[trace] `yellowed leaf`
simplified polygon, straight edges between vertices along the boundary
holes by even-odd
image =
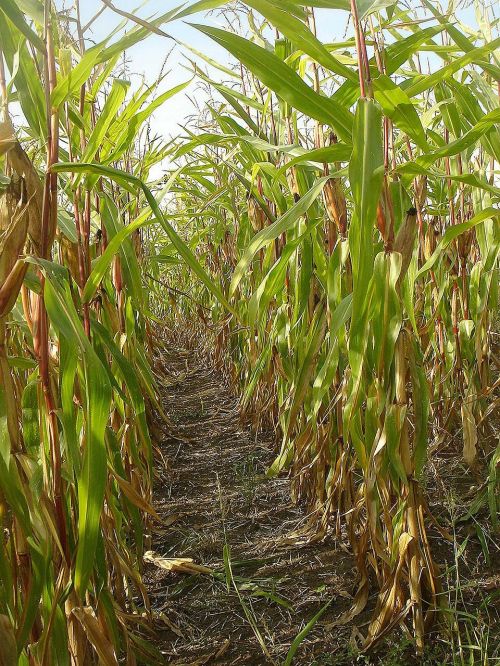
[[[14,629],[9,619],[6,615],[0,615],[0,666],[17,666],[18,661],[17,658],[17,647]]]
[[[404,532],[400,535],[398,543],[400,558],[403,558],[405,555],[409,545],[413,539],[413,538],[408,532]]]
[[[7,152],[11,149],[16,142],[16,139],[12,125],[9,121],[0,122],[0,156],[4,155]]]
[[[161,520],[154,508],[141,496],[130,482],[122,477],[112,470],[111,469],[113,475],[122,491],[130,502],[143,511],[151,515],[159,521]]]
[[[113,646],[105,634],[92,608],[88,607],[76,608],[72,611],[83,627],[89,641],[96,651],[103,666],[118,666],[117,658]]]

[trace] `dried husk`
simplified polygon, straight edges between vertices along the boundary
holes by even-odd
[[[398,285],[401,284],[407,272],[413,253],[415,242],[417,229],[416,220],[417,213],[416,209],[412,208],[407,212],[405,219],[401,225],[396,236],[393,247],[394,251],[399,252],[402,257],[402,262],[400,274],[398,280]]]
[[[58,238],[59,245],[61,249],[61,255],[63,263],[69,270],[73,279],[77,283],[80,288],[84,288],[84,282],[81,278],[79,264],[78,243],[71,242],[64,234],[60,234]]]
[[[248,217],[252,227],[255,232],[257,232],[264,228],[265,224],[265,215],[262,209],[256,201],[253,196],[250,195],[248,199]]]
[[[15,178],[11,182],[4,191],[0,192],[0,280],[3,282],[22,253],[26,237],[28,226],[27,205],[26,194],[23,181]]]
[[[16,140],[14,132],[12,125],[9,121],[2,121],[0,124],[0,156],[2,156],[8,152],[15,144]]]
[[[14,304],[16,300],[24,278],[27,268],[22,259],[28,228],[28,205],[24,183],[23,179],[13,178],[5,190],[0,193],[0,316],[7,314]]]
[[[434,226],[432,222],[427,225],[424,242],[424,256],[426,261],[431,257],[436,247],[436,239],[437,233]]]
[[[342,190],[340,178],[330,178],[325,184],[323,191],[323,197],[326,210],[330,221],[335,224],[340,234],[345,237],[347,229],[347,209],[345,196]]]
[[[34,246],[35,254],[42,255],[41,239],[42,219],[43,197],[43,186],[39,176],[28,156],[17,141],[8,154],[6,159],[9,167],[16,173],[18,177],[24,180],[26,190],[28,205],[28,234]],[[48,234],[48,242],[49,248],[52,243],[55,235],[55,227],[56,221],[54,220]]]

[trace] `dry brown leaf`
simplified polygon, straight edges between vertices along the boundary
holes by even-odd
[[[6,121],[0,122],[0,156],[1,156],[8,152],[16,143],[16,139],[13,127],[10,120]]]
[[[347,228],[347,211],[345,195],[342,188],[340,178],[330,178],[325,184],[323,191],[323,198],[326,210],[330,221],[336,225],[339,232],[344,236]]]
[[[165,613],[159,613],[159,617],[171,631],[179,637],[184,638],[185,636],[181,629],[170,620]]]
[[[151,515],[160,522],[161,520],[154,508],[141,496],[130,482],[119,475],[113,470],[111,470],[112,473],[122,491],[129,500],[133,504],[143,511]]]
[[[226,639],[222,645],[219,649],[211,653],[204,655],[202,655],[193,661],[188,663],[183,661],[177,661],[172,664],[172,666],[204,666],[208,664],[214,660],[218,659],[224,655],[227,651],[230,645],[230,639]]]
[[[403,222],[400,227],[393,246],[394,251],[399,252],[402,256],[402,261],[400,273],[397,284],[399,290],[406,274],[413,254],[413,250],[415,242],[417,228],[416,219],[416,209],[411,209],[407,214]]]
[[[167,527],[170,526],[179,520],[182,516],[182,514],[172,514],[161,520],[163,521],[161,521],[163,525]]]
[[[408,600],[404,607],[385,625],[385,627],[373,635],[368,636],[361,650],[365,652],[372,648],[398,624],[399,624],[408,613],[414,604],[411,600]]]
[[[342,614],[335,620],[331,623],[325,625],[325,629],[329,630],[335,627],[349,624],[353,618],[360,614],[365,607],[368,600],[369,590],[368,580],[366,576],[363,576],[357,591],[352,605],[350,609]]]
[[[474,416],[472,412],[471,404],[466,401],[461,405],[461,412],[463,428],[463,453],[464,459],[469,466],[473,466],[476,456],[476,448],[478,439],[477,434],[477,428]]]
[[[210,568],[194,563],[191,558],[163,558],[153,551],[147,551],[144,555],[144,561],[151,563],[160,568],[162,568],[168,571],[191,574],[198,574],[202,573],[207,574],[211,574],[214,572]]]
[[[400,535],[398,544],[399,548],[399,554],[401,559],[404,558],[409,545],[413,539],[410,533],[404,532]]]
[[[40,178],[30,159],[19,143],[17,141],[9,152],[7,158],[9,165],[24,182],[26,189],[28,201],[28,216],[29,222],[28,229],[28,233],[36,249],[36,254],[41,254],[41,225],[43,202],[43,186]],[[57,219],[54,215],[54,220],[50,220],[49,239],[49,247],[51,246],[55,235]]]
[[[17,647],[14,629],[9,619],[6,615],[0,615],[0,666],[17,666],[18,661],[17,656]]]
[[[224,655],[227,651],[230,645],[230,639],[226,639],[222,645],[219,649],[213,656],[214,659],[218,659]]]
[[[0,317],[4,317],[14,306],[25,276],[28,265],[22,260],[18,260],[6,278],[1,284],[0,291]]]
[[[83,627],[88,639],[96,651],[103,666],[119,666],[114,649],[110,641],[104,633],[100,624],[96,617],[93,609],[88,606],[83,608],[76,608],[72,611]]]

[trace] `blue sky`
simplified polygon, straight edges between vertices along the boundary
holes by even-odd
[[[191,53],[167,38],[155,34],[126,52],[133,83],[138,84],[143,75],[147,83],[155,82],[168,52],[174,47],[164,71],[169,72],[162,83],[159,93],[189,79],[191,74],[182,67],[187,64],[184,54],[196,60]],[[209,38],[189,26],[187,22],[209,24],[221,27],[226,27],[224,20],[217,16],[217,10],[207,15],[201,13],[187,17],[184,21],[176,21],[163,26],[164,31],[220,63],[227,64],[230,59],[228,53]],[[181,131],[179,127],[195,109],[189,98],[195,92],[194,82],[185,93],[181,93],[155,112],[152,122],[153,130],[165,136],[176,135]],[[114,0],[113,4],[122,10],[133,13],[145,19],[161,14],[180,4],[182,0],[150,0],[138,6],[137,0]],[[345,30],[348,12],[318,10],[318,31],[321,38],[326,41],[341,38]],[[97,19],[88,33],[89,38],[98,42],[106,38],[123,19],[110,9],[106,9]],[[82,24],[87,23],[102,7],[101,0],[81,0]],[[68,0],[62,0],[56,3],[60,6],[72,7],[73,3]]]
[[[161,92],[189,79],[191,74],[182,67],[187,64],[184,55],[197,58],[180,46],[175,46],[175,42],[162,36],[152,35],[149,38],[127,51],[129,70],[133,83],[138,84],[143,76],[148,84],[155,81],[170,50],[174,47],[164,71],[168,73],[157,92]],[[163,25],[163,29],[177,39],[189,45],[220,63],[227,64],[230,59],[228,53],[209,38],[189,26],[188,22],[209,24],[223,27],[227,25],[217,10],[208,15],[200,14],[190,16],[184,21],[178,21]],[[152,120],[153,131],[166,137],[177,134],[181,131],[179,127],[195,109],[190,98],[196,90],[194,82],[185,93],[181,93],[157,110]],[[324,41],[341,41],[345,34],[348,16],[347,12],[335,10],[316,10],[316,19],[319,37]],[[114,0],[115,6],[146,19],[159,15],[177,6],[183,0],[149,0],[138,5],[136,0]],[[123,19],[107,7],[97,19],[87,34],[88,38],[97,42],[106,38]],[[102,0],[80,0],[83,25],[102,8]],[[460,12],[462,19],[469,25],[475,25],[474,10],[470,8]],[[73,0],[56,0],[59,7],[73,8]],[[197,102],[202,102],[200,92],[196,91]],[[225,77],[222,73],[215,72],[215,78]],[[133,26],[129,23],[127,29]]]

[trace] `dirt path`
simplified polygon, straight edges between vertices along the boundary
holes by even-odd
[[[329,630],[323,626],[348,608],[355,583],[355,571],[351,556],[328,539],[323,543],[303,546],[286,539],[304,520],[304,510],[289,503],[289,481],[285,478],[266,480],[263,474],[274,455],[271,443],[256,438],[240,424],[237,400],[229,393],[219,374],[188,352],[176,350],[166,362],[173,383],[163,391],[164,407],[173,425],[160,443],[164,465],[158,460],[155,487],[156,509],[167,525],[153,535],[152,549],[164,558],[186,557],[214,572],[196,575],[167,571],[151,563],[146,565],[145,580],[154,609],[166,617],[159,632],[164,663],[176,665],[227,664],[282,664],[293,640],[315,614],[333,597],[332,603],[298,650],[294,664],[352,664],[348,646],[350,628]],[[238,593],[232,584],[228,592],[223,553],[225,545],[230,551],[230,562]],[[346,656],[333,662],[326,658],[333,652]],[[259,632],[269,656],[266,656],[255,633]]]

